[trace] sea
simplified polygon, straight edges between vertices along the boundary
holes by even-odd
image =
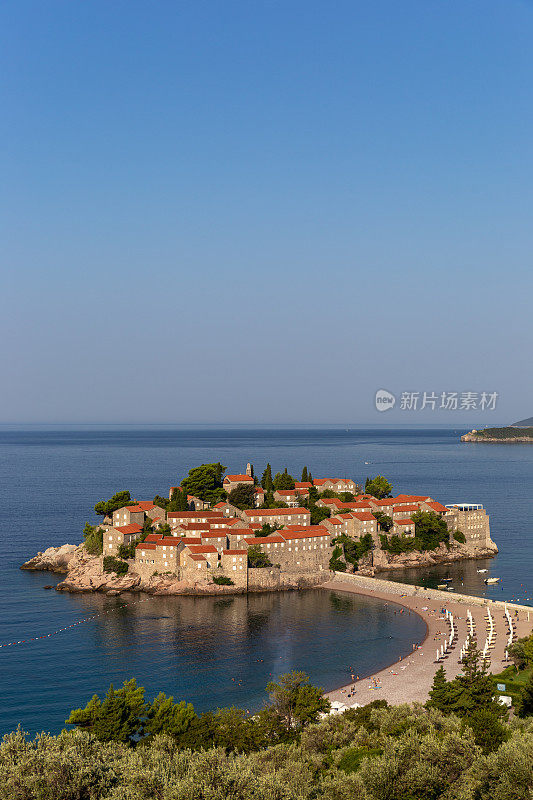
[[[218,598],[71,595],[43,588],[62,580],[53,574],[21,571],[20,564],[48,546],[80,543],[85,522],[95,523],[94,502],[127,488],[135,499],[150,499],[176,485],[192,466],[220,460],[230,472],[242,472],[249,461],[260,474],[268,461],[275,472],[286,468],[298,478],[304,465],[316,476],[352,477],[362,483],[367,476],[386,475],[397,492],[428,494],[443,503],[482,502],[490,515],[492,536],[501,552],[493,559],[392,574],[393,579],[433,587],[450,577],[452,590],[533,604],[533,446],[526,444],[461,444],[460,431],[451,429],[384,429],[337,427],[231,428],[94,426],[0,427],[0,734],[20,726],[32,736],[38,731],[60,732],[71,709],[84,706],[91,697],[134,677],[152,699],[159,691],[193,703],[198,711],[233,705],[253,713],[266,701],[265,684],[293,668],[307,672],[313,683],[329,690],[349,682],[352,674],[365,676],[406,655],[425,634],[423,621],[382,602],[322,589]],[[486,576],[500,577],[499,584],[485,586]]]

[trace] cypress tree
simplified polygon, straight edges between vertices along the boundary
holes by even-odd
[[[270,463],[267,463],[266,469],[263,473],[262,477],[261,484],[265,492],[273,492],[273,485],[272,472]]]
[[[305,465],[302,471],[301,480],[303,482],[308,482],[308,471],[306,466]]]

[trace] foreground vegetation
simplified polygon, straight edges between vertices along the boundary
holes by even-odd
[[[6,735],[0,745],[0,800],[531,800],[533,793],[533,718],[507,720],[507,711],[494,701],[494,683],[481,666],[477,649],[472,643],[461,677],[448,682],[442,669],[437,672],[427,705],[388,707],[384,700],[317,721],[330,704],[302,672],[292,672],[268,684],[269,703],[253,718],[235,707],[197,715],[192,705],[161,694],[148,704],[143,691],[132,679],[116,692],[112,686],[102,701],[96,694],[83,709],[74,710],[67,721],[78,729],[63,732],[58,736],[40,735],[30,742],[21,731]]]
[[[509,738],[495,751],[484,755],[472,732],[459,718],[419,706],[382,707],[379,702],[303,728],[296,739],[249,753],[230,751],[222,746],[195,751],[182,748],[175,737],[160,733],[135,748],[123,743],[99,741],[95,735],[79,730],[64,732],[55,738],[44,734],[29,742],[20,731],[5,736],[0,747],[0,800],[530,800],[533,784],[533,721],[509,724]]]

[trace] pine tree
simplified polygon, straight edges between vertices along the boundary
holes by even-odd
[[[301,480],[303,482],[308,482],[308,471],[306,466],[305,465],[302,471]]]
[[[437,670],[434,676],[432,687],[429,692],[429,699],[426,704],[426,707],[436,708],[442,711],[446,711],[449,700],[449,684],[446,678],[446,674],[443,666],[441,665]]]

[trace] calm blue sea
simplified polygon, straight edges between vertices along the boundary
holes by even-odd
[[[43,635],[99,612],[96,619],[37,642],[0,649],[0,733],[21,725],[30,732],[60,730],[71,708],[84,704],[93,694],[134,675],[152,697],[159,689],[192,702],[199,710],[232,704],[249,709],[260,707],[269,678],[294,668],[305,669],[316,683],[328,689],[349,681],[350,668],[364,675],[406,653],[424,634],[423,625],[415,616],[397,615],[379,603],[319,590],[229,598],[155,598],[123,608],[123,599],[59,594],[42,588],[58,580],[49,574],[20,572],[19,564],[47,546],[79,542],[85,520],[95,521],[92,511],[95,501],[127,487],[137,499],[150,499],[157,493],[164,495],[194,465],[219,459],[231,471],[241,471],[249,460],[259,473],[269,460],[275,470],[286,467],[295,474],[306,464],[316,476],[350,476],[363,481],[367,475],[386,474],[398,492],[428,493],[443,502],[468,501],[484,503],[491,516],[492,532],[501,553],[488,564],[491,574],[502,577],[502,584],[488,589],[489,597],[532,599],[533,446],[525,445],[479,445],[458,443],[459,432],[450,430],[240,429],[77,429],[16,430],[0,427],[0,643]],[[483,565],[473,563],[397,577],[434,586],[442,575],[451,575],[455,589],[481,594],[486,589],[476,569]]]

